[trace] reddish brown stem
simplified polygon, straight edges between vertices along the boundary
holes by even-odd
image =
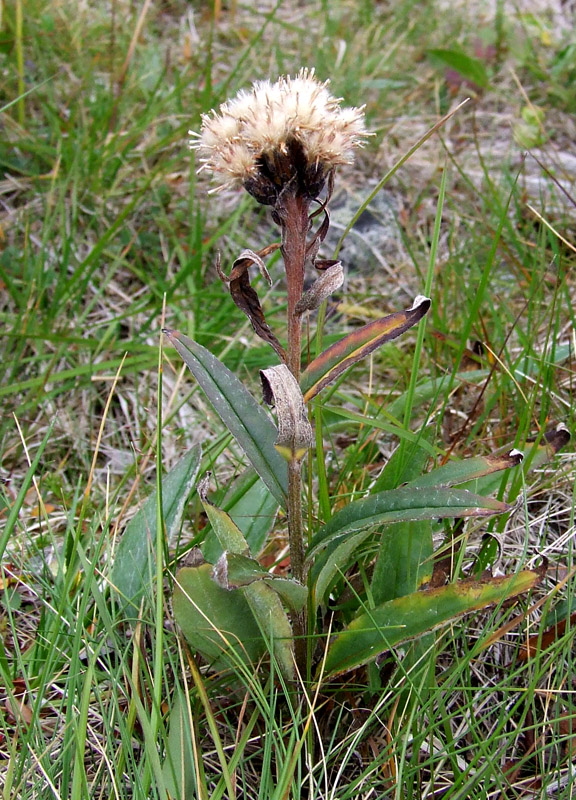
[[[287,365],[298,382],[300,378],[301,356],[301,316],[295,313],[296,306],[303,294],[310,200],[304,197],[287,193],[282,202],[282,252],[285,264],[287,283],[287,322],[288,332],[287,355]],[[305,553],[302,508],[302,490],[301,463],[294,455],[288,463],[288,495],[287,502],[288,530],[292,576],[301,583],[305,583]],[[295,655],[298,668],[303,678],[305,678],[306,657],[306,615],[294,613],[292,619],[295,641]]]
[[[310,201],[306,198],[292,194],[283,197],[282,222],[283,233],[282,252],[285,264],[287,283],[287,301],[288,305],[287,314],[288,336],[287,359],[288,366],[298,382],[300,377],[301,345],[301,316],[295,313],[295,308],[303,293],[307,238],[309,227],[309,211]]]

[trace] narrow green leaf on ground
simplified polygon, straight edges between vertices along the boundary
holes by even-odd
[[[330,677],[365,663],[382,652],[404,641],[419,636],[440,626],[459,616],[494,604],[501,603],[534,587],[543,578],[540,571],[526,570],[512,576],[493,578],[483,581],[464,581],[431,590],[415,592],[382,604],[356,618],[345,630],[338,634],[329,647],[324,666],[324,676]]]
[[[225,425],[243,450],[254,468],[280,504],[285,507],[288,480],[287,475],[287,464],[274,447],[278,434],[277,428],[266,412],[256,401],[236,376],[209,351],[188,337],[175,331],[164,329],[165,334],[177,350],[191,371]]]
[[[483,497],[462,489],[440,488],[431,487],[417,491],[410,487],[400,488],[382,492],[353,502],[335,514],[312,540],[308,556],[309,559],[313,558],[321,548],[341,537],[379,524],[402,521],[441,518],[454,518],[474,516],[487,516],[509,510],[509,506],[502,502],[491,498]]]
[[[312,361],[302,375],[300,384],[305,401],[309,401],[324,388],[335,380],[348,368],[379,348],[382,344],[399,336],[422,319],[429,309],[431,301],[427,298],[419,296],[415,300],[412,308],[402,312],[398,312],[368,324],[353,332],[331,346]]]
[[[170,712],[169,727],[166,750],[166,756],[162,770],[163,778],[167,789],[173,797],[187,798],[196,797],[196,772],[194,764],[193,733],[188,710],[183,698],[180,694],[175,694],[173,698]]]
[[[111,576],[111,585],[119,603],[126,613],[129,607],[133,613],[137,613],[140,601],[147,588],[151,586],[154,579],[155,569],[155,550],[157,519],[156,509],[158,492],[154,491],[147,499],[140,510],[128,523],[117,548]],[[181,524],[184,508],[197,477],[201,458],[201,446],[194,446],[162,480],[162,515],[168,540],[176,534]]]

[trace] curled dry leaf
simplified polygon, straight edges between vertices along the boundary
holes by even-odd
[[[312,443],[313,439],[312,429],[306,413],[303,397],[298,383],[286,365],[280,365],[260,371],[262,381],[264,401],[269,405],[275,405],[277,414],[277,422],[279,431],[275,446],[278,451],[288,459],[295,458],[301,460]]]
[[[323,204],[311,214],[309,219],[311,224],[313,218],[323,213],[324,217],[321,223],[308,243],[306,249],[306,261],[316,266],[317,257],[321,243],[323,242],[328,232],[330,224],[330,219],[328,211],[326,207],[329,198],[326,198]]]
[[[307,311],[311,311],[317,309],[325,299],[326,299],[342,285],[344,278],[343,268],[341,262],[337,261],[335,262],[328,262],[327,268],[320,268],[325,262],[317,262],[316,267],[321,270],[320,275],[310,288],[305,292],[300,300],[296,305],[295,310],[296,314],[300,315]]]
[[[528,637],[526,644],[521,647],[517,654],[518,660],[525,661],[534,657],[553,644],[559,639],[564,636],[568,625],[571,629],[576,623],[576,613],[572,613],[568,617],[561,620],[544,631]]]
[[[247,315],[256,334],[264,341],[271,345],[282,361],[286,361],[286,355],[284,349],[270,328],[265,319],[258,295],[250,283],[249,272],[249,267],[256,264],[267,283],[271,285],[270,276],[262,258],[280,248],[280,243],[275,243],[255,252],[246,248],[235,261],[229,277],[221,270],[219,257],[216,263],[216,268],[220,278],[229,285],[231,296],[237,306]]]
[[[554,455],[570,441],[571,436],[569,430],[563,423],[559,423],[554,429],[545,433],[544,438],[551,451],[550,455]]]

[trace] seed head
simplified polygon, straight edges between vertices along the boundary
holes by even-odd
[[[277,82],[259,81],[248,91],[243,90],[233,99],[222,104],[219,110],[203,116],[200,133],[191,132],[193,148],[198,150],[202,163],[201,170],[212,170],[222,187],[241,183],[259,202],[274,205],[282,191],[290,187],[294,191],[312,198],[317,197],[328,175],[336,166],[352,162],[354,148],[362,145],[366,135],[363,108],[342,108],[339,101],[327,89],[328,82],[321,83],[315,78],[313,70],[302,69],[295,78],[281,76]]]

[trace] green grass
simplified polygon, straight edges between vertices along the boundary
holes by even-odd
[[[343,300],[385,313],[406,307],[430,277],[433,303],[423,342],[410,335],[384,348],[323,395],[316,412],[328,456],[319,486],[310,485],[310,520],[329,511],[328,496],[349,497],[369,488],[398,443],[382,423],[428,429],[431,446],[462,456],[519,446],[561,422],[574,431],[574,253],[530,213],[527,200],[570,242],[575,207],[529,157],[522,167],[513,137],[530,102],[544,113],[529,133],[543,143],[538,156],[559,180],[572,185],[561,155],[569,137],[576,58],[573,40],[543,14],[527,15],[505,2],[497,19],[474,24],[465,11],[442,12],[434,3],[323,2],[225,8],[217,21],[210,6],[193,7],[182,0],[150,5],[139,32],[137,6],[32,2],[4,7],[0,51],[5,93],[0,146],[0,318],[3,326],[0,437],[2,460],[0,607],[0,769],[3,798],[167,798],[175,783],[165,753],[179,754],[191,798],[260,798],[487,798],[553,788],[560,799],[573,796],[572,626],[524,662],[519,647],[573,608],[574,461],[571,450],[507,487],[518,506],[510,517],[467,525],[461,566],[470,568],[491,533],[500,544],[494,567],[515,571],[547,554],[551,571],[541,589],[515,606],[474,616],[384,657],[381,663],[324,686],[308,708],[283,693],[279,682],[238,674],[238,689],[231,693],[218,675],[198,671],[172,625],[169,592],[176,561],[193,541],[202,541],[204,520],[195,494],[190,498],[179,542],[153,542],[158,566],[134,625],[110,600],[112,566],[125,523],[155,486],[156,463],[169,470],[193,443],[204,442],[202,472],[211,469],[223,490],[244,466],[241,456],[172,350],[166,350],[161,381],[157,359],[163,320],[210,348],[249,385],[257,386],[258,371],[275,360],[256,340],[212,269],[217,250],[226,270],[243,247],[267,245],[275,232],[248,199],[209,194],[187,148],[187,130],[199,127],[200,115],[252,81],[310,65],[351,105],[365,104],[373,138],[340,182],[367,198],[366,178],[380,179],[431,125],[470,90],[453,86],[428,51],[451,47],[478,59],[476,41],[495,50],[485,57],[488,87],[398,171],[388,185],[398,206],[404,253],[393,262],[397,285],[380,269],[368,275],[351,270]],[[278,330],[285,310],[276,284],[264,301],[268,320]],[[341,313],[326,320],[325,342],[357,322]],[[485,370],[485,381],[462,386],[454,377],[469,366]],[[180,742],[169,713],[182,708],[186,733]],[[440,229],[433,231],[444,169],[445,193]],[[475,338],[484,344],[477,365],[465,359]],[[360,415],[360,422],[331,413],[332,405]],[[525,173],[543,178],[525,190]],[[549,600],[524,619],[531,602]],[[502,627],[515,616],[522,617],[509,632]],[[494,631],[502,632],[490,647],[483,646]],[[271,558],[282,551],[278,535]]]

